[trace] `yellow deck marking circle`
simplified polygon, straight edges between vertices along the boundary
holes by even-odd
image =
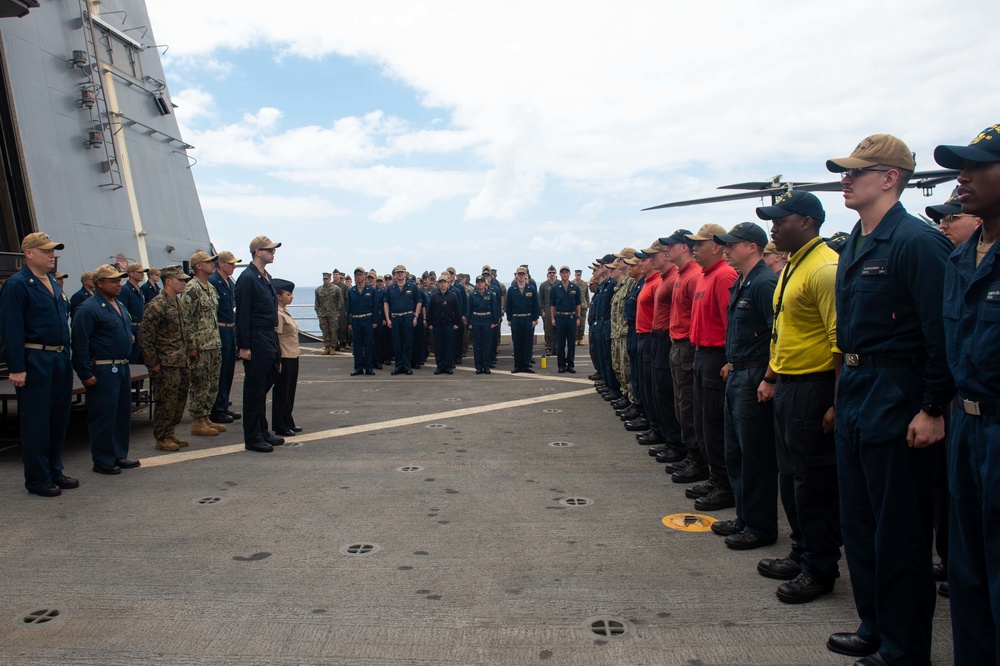
[[[670,514],[662,519],[662,523],[666,526],[676,530],[690,532],[705,532],[710,531],[712,523],[717,522],[717,519],[706,515],[687,513]]]

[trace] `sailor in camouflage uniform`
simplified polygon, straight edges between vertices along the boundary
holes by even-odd
[[[175,436],[175,428],[182,418],[188,395],[190,383],[190,375],[188,351],[189,343],[179,297],[190,277],[178,266],[168,266],[160,272],[163,283],[161,292],[147,304],[140,327],[140,342],[144,361],[150,372],[153,393],[156,403],[153,428],[156,449],[166,451],[176,451],[190,443]]]
[[[340,349],[339,336],[339,326],[340,316],[344,309],[344,298],[343,291],[336,285],[331,282],[332,274],[323,272],[323,284],[315,290],[315,308],[324,340],[324,346],[323,355],[329,355]]]
[[[226,425],[211,422],[209,418],[217,396],[221,367],[221,338],[219,332],[217,316],[218,304],[218,292],[207,280],[215,271],[213,262],[218,258],[199,250],[191,258],[190,264],[196,278],[189,281],[181,297],[181,305],[189,337],[188,342],[191,374],[189,398],[189,412],[193,419],[191,434],[198,436],[213,436],[226,431]]]
[[[578,328],[576,338],[576,344],[581,347],[587,321],[587,313],[589,308],[590,298],[590,291],[588,283],[582,279],[582,269],[576,269],[573,283],[580,287],[581,299],[581,313],[578,324]]]
[[[625,303],[631,289],[637,283],[629,268],[639,263],[632,248],[624,248],[620,254],[624,255],[616,259],[612,275],[619,280],[615,287],[611,301],[611,339],[612,367],[618,378],[622,395],[628,398],[630,404],[636,404],[637,400],[632,390],[631,375],[632,371],[627,348],[628,322],[624,316]]]

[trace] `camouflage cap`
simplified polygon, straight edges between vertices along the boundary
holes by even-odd
[[[281,243],[275,243],[267,237],[262,235],[254,238],[251,242],[249,248],[251,253],[252,253],[260,249],[272,249],[281,247]]]
[[[332,278],[332,274],[328,272],[325,272],[321,274],[324,279],[327,278]]]
[[[443,272],[440,277],[436,280],[436,282],[440,282],[445,281],[443,282],[448,282],[450,281],[448,277],[446,272]]]
[[[129,273],[134,272],[138,272],[147,273],[148,269],[144,268],[141,263],[135,262],[128,264],[125,271]]]
[[[61,250],[65,248],[64,244],[55,242],[45,232],[36,232],[26,235],[22,241],[21,246],[22,251],[29,249],[53,250]]]
[[[372,269],[367,272],[366,277],[378,278],[378,276],[377,272],[373,269]]]
[[[181,266],[177,265],[171,265],[163,268],[160,272],[161,277],[165,279],[170,278],[178,279],[184,281],[188,281],[193,278],[184,272]]]
[[[229,251],[221,251],[217,256],[219,262],[229,263],[234,265],[240,263],[242,260],[235,257],[233,253]]]
[[[456,269],[453,267],[448,267],[446,270],[447,272],[452,274],[456,274]]]
[[[96,268],[93,272],[93,280],[112,279],[119,279],[127,277],[129,275],[125,272],[121,272],[116,266],[109,264],[105,264]]]
[[[492,274],[492,270],[490,266],[485,264],[482,268],[482,274],[484,274],[488,273]]]
[[[441,272],[439,280],[442,279],[450,280],[449,273],[454,272],[450,269],[445,269],[445,270]]]
[[[192,255],[190,259],[190,265],[193,267],[200,263],[205,262],[213,262],[219,257],[208,255],[206,252],[199,250]]]

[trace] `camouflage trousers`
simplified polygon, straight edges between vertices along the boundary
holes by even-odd
[[[190,370],[186,367],[167,367],[161,365],[158,373],[154,375],[151,381],[151,386],[155,403],[153,430],[155,439],[159,441],[174,433],[175,427],[181,420],[187,401],[190,382]]]
[[[587,319],[587,308],[581,308],[581,314],[578,320],[578,326],[576,338],[576,342],[582,342],[585,330]]]
[[[546,355],[554,355],[556,346],[555,343],[555,328],[552,322],[551,315],[548,308],[545,307],[542,315],[545,350]]]
[[[329,316],[318,317],[319,323],[321,329],[325,347],[334,348],[340,348],[338,337],[339,329],[339,315]]]
[[[616,337],[612,339],[612,366],[620,384],[620,390],[623,395],[627,397],[631,403],[635,404],[636,400],[632,390],[630,375],[631,370],[629,357],[627,351],[627,337]]]
[[[192,418],[208,417],[212,410],[217,395],[221,370],[221,349],[200,349],[196,359],[191,359],[190,368],[189,412]]]

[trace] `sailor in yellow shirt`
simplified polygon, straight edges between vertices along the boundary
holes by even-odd
[[[835,441],[833,433],[835,384],[842,360],[836,344],[835,284],[838,256],[818,234],[826,215],[818,198],[809,192],[793,191],[780,197],[773,206],[756,208],[759,218],[772,221],[771,235],[777,250],[789,254],[774,294],[775,318],[772,334],[770,363],[757,394],[761,401],[774,400],[779,487],[782,503],[792,530],[792,552],[784,558],[760,560],[757,572],[766,577],[787,581],[777,588],[777,598],[786,603],[805,603],[832,591],[837,576],[841,547]]]

